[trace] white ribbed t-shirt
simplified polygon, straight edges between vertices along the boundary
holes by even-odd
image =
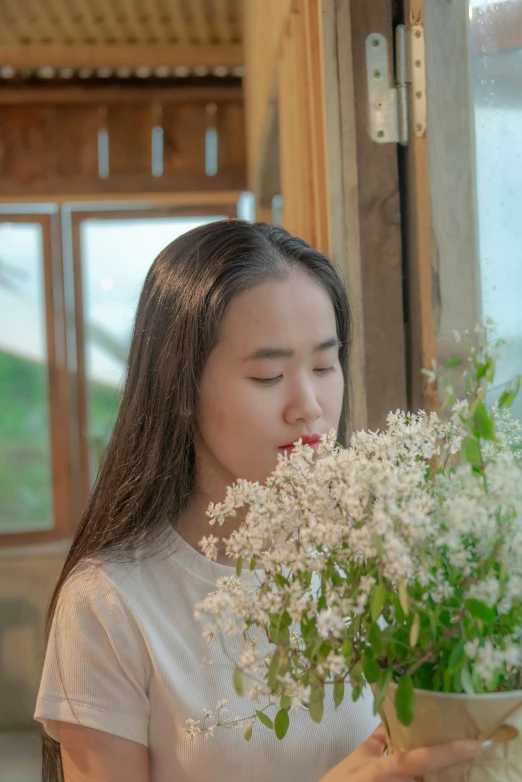
[[[209,561],[172,530],[172,543],[166,551],[144,560],[127,563],[92,563],[84,565],[63,587],[50,636],[34,718],[46,725],[46,720],[73,722],[141,743],[149,748],[151,782],[316,782],[367,738],[380,722],[373,716],[371,691],[354,704],[348,687],[342,704],[336,711],[330,692],[326,695],[323,721],[317,726],[305,708],[291,710],[290,727],[282,742],[263,725],[255,723],[251,741],[244,741],[241,730],[216,728],[214,738],[190,740],[185,737],[186,718],[201,719],[204,708],[215,712],[217,702],[227,698],[230,718],[252,715],[255,705],[235,694],[232,680],[233,662],[238,657],[235,638],[209,643],[202,636],[203,626],[193,617],[194,608],[215,586],[217,578],[234,574],[235,569]],[[242,578],[251,579],[255,575],[247,572]]]

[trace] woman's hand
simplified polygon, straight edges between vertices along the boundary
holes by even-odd
[[[461,740],[435,746],[418,748],[399,755],[384,755],[387,744],[385,729],[381,725],[369,739],[322,778],[320,782],[415,782],[415,778],[473,759],[479,755],[482,748],[480,742],[475,740]]]

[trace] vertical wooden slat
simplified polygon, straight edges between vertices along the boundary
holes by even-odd
[[[437,359],[436,331],[435,324],[432,255],[432,231],[428,137],[426,133],[420,138],[412,133],[409,145],[405,150],[406,170],[406,203],[407,263],[409,288],[408,327],[407,333],[408,347],[408,394],[410,407],[414,410],[421,408],[430,411],[438,411],[438,394],[436,386],[429,384],[421,371],[424,367],[431,368],[432,361]],[[408,31],[411,27],[411,20],[423,26],[423,0],[405,0],[405,16]],[[413,120],[410,115],[410,128],[413,128]]]
[[[34,180],[45,179],[49,173],[49,162],[52,157],[52,140],[50,136],[49,113],[49,107],[43,106],[13,106],[0,112],[0,177],[15,179],[21,182],[28,183]]]
[[[218,163],[219,171],[234,169],[244,169],[246,153],[245,148],[245,122],[243,102],[217,103],[216,126],[218,134]]]
[[[206,103],[186,105],[164,103],[163,108],[164,157],[164,174],[171,174],[182,171],[190,171],[205,172],[205,137],[207,126],[207,120]]]
[[[357,153],[359,171],[358,188],[362,266],[368,400],[368,424],[371,428],[382,427],[389,411],[406,407],[407,401],[402,286],[402,246],[397,151],[394,144],[375,144],[368,135],[368,97],[367,93],[365,41],[368,34],[379,32],[387,38],[389,52],[393,52],[393,33],[392,0],[373,0],[372,4],[351,2],[352,42],[356,116]]]
[[[76,404],[78,435],[80,476],[80,513],[88,499],[91,485],[90,476],[88,430],[87,378],[86,369],[85,344],[85,329],[83,299],[83,290],[81,246],[81,223],[78,215],[74,214],[72,218],[71,230],[72,234],[72,255],[74,282],[74,299],[76,350]]]
[[[152,103],[145,103],[127,104],[113,104],[108,107],[107,118],[107,126],[109,138],[109,175],[120,174],[150,174],[152,169],[152,130],[154,126],[154,108]]]
[[[98,176],[98,140],[99,118],[97,106],[80,105],[56,106],[56,131],[57,145],[59,152],[57,162],[57,171],[59,176]]]
[[[353,329],[349,371],[350,394],[349,403],[349,429],[355,430],[367,427],[368,423],[365,322],[364,316],[363,281],[359,209],[359,176],[357,160],[356,115],[354,88],[355,77],[352,50],[352,32],[350,3],[336,0],[321,0],[322,14],[321,32],[323,39],[325,98],[325,127],[328,171],[327,179],[329,196],[331,235],[331,254],[342,272],[349,296]]]

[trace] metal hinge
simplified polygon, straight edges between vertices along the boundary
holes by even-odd
[[[382,34],[370,34],[366,40],[366,57],[368,96],[369,124],[370,136],[377,143],[399,143],[407,146],[412,132],[415,137],[423,136],[426,131],[426,80],[424,34],[423,25],[414,25],[407,30],[403,24],[396,28],[395,41],[395,80],[390,72],[390,63],[387,40]],[[411,112],[409,104],[411,95]],[[410,134],[410,120],[412,127]]]

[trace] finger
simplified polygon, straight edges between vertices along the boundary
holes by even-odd
[[[384,726],[380,725],[367,740],[360,745],[356,751],[358,758],[369,758],[382,757],[387,747],[388,739]]]
[[[384,756],[381,761],[388,775],[400,777],[415,777],[424,775],[428,773],[438,771],[457,764],[472,760],[479,755],[482,749],[480,742],[475,740],[460,740],[431,747],[418,748],[399,755]]]

